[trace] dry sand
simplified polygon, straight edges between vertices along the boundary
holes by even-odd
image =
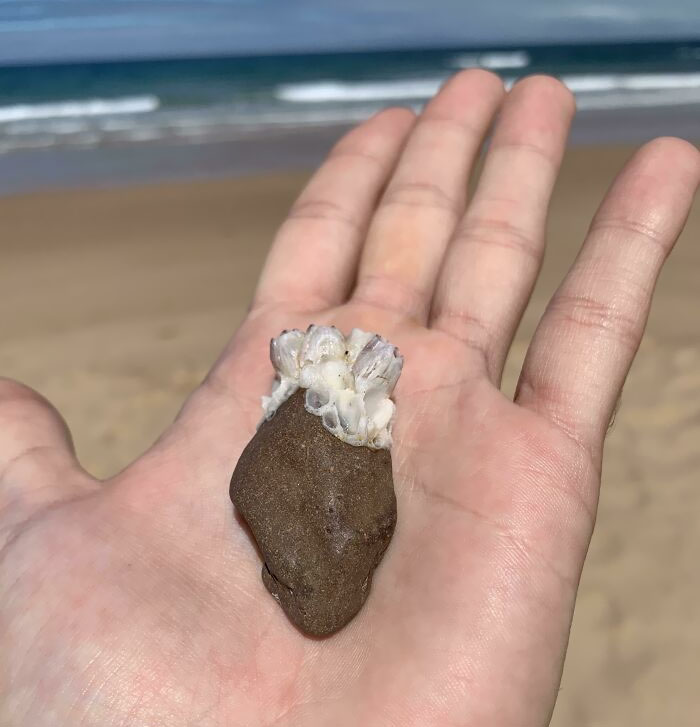
[[[99,191],[62,191],[0,200],[0,291],[0,373],[20,379],[42,391],[61,409],[73,430],[80,457],[87,468],[100,477],[113,473],[149,445],[175,414],[184,396],[197,384],[243,314],[272,233],[304,179],[291,174],[227,181]],[[695,210],[679,247],[662,276],[647,335],[624,392],[621,409],[608,440],[599,519],[582,582],[562,688],[553,724],[557,727],[693,727],[700,724],[700,571],[700,331],[697,314],[700,297],[700,210]],[[597,202],[630,150],[579,148],[569,152],[553,205],[548,252],[542,276],[513,349],[504,384],[511,390],[531,331],[550,294],[573,257]]]

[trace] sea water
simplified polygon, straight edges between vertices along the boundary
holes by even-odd
[[[508,86],[524,75],[542,72],[559,76],[576,95],[579,109],[586,112],[613,110],[683,109],[700,113],[700,41],[493,48],[459,48],[223,58],[153,60],[0,67],[0,191],[12,184],[2,177],[2,160],[22,152],[61,149],[120,149],[167,144],[171,147],[217,143],[263,136],[281,131],[353,123],[390,104],[419,108],[451,74],[462,68],[484,67],[501,75]]]

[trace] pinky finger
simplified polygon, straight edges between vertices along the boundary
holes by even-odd
[[[681,140],[668,138],[651,142],[638,151],[622,171],[603,201],[575,263],[551,301],[539,325],[527,355],[516,394],[516,402],[550,418],[598,459],[604,435],[625,379],[642,337],[656,280],[664,263],[683,227],[700,179],[700,155],[695,147]]]

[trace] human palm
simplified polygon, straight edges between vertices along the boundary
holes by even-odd
[[[385,111],[345,137],[310,183],[281,229],[265,267],[250,314],[206,379],[158,442],[125,471],[98,484],[77,465],[61,418],[37,395],[9,380],[0,386],[0,545],[0,722],[4,725],[295,725],[546,725],[556,697],[580,572],[595,518],[603,436],[644,326],[655,276],[682,227],[700,176],[698,154],[678,139],[654,141],[633,157],[604,202],[579,257],[544,315],[525,362],[515,402],[498,391],[505,356],[536,277],[543,248],[546,212],[573,107],[567,91],[553,79],[533,78],[519,84],[505,98],[497,77],[473,70],[453,78],[416,121],[408,110]],[[284,328],[304,327],[313,322],[378,331],[399,347],[406,362],[395,396],[398,410],[392,454],[398,506],[398,527],[363,610],[345,629],[326,639],[310,639],[295,629],[262,585],[256,547],[228,501],[228,479],[260,416],[259,398],[271,385],[266,342]],[[477,191],[465,213],[463,196],[473,160],[498,107],[500,112]]]

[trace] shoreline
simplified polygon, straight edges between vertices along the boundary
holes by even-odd
[[[13,151],[0,154],[0,198],[56,189],[107,188],[133,185],[228,179],[260,174],[296,172],[312,169],[320,162],[333,144],[354,123],[334,123],[321,125],[240,130],[236,138],[195,143],[176,143],[163,141],[91,148],[65,147]],[[570,147],[639,144],[658,136],[678,136],[693,141],[700,139],[697,120],[700,113],[699,105],[593,110],[580,110],[571,129]]]

